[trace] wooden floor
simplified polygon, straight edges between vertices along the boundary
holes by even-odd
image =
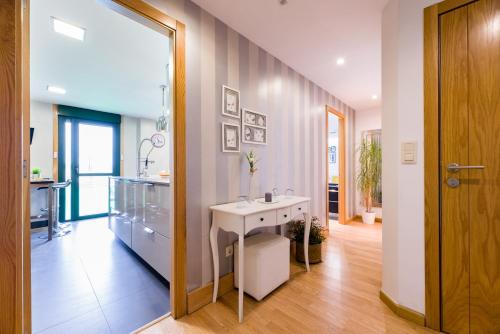
[[[194,313],[179,320],[165,319],[142,332],[144,334],[171,333],[345,333],[435,333],[431,331],[397,317],[379,299],[379,292],[381,284],[381,224],[369,225],[354,222],[349,225],[331,224],[330,236],[324,246],[324,263],[311,266],[311,273],[307,274],[302,266],[292,264],[292,273],[290,281],[259,302],[246,295],[244,303],[245,317],[243,325],[238,323],[237,314],[237,290],[232,291],[219,299],[216,304],[211,304]]]

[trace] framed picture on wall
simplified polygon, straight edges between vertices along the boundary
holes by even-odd
[[[240,124],[226,123],[222,122],[222,151],[229,153],[233,152],[235,153],[240,152]]]
[[[257,127],[267,128],[267,115],[254,111],[249,109],[243,108],[243,124],[252,126]]]
[[[244,124],[242,126],[242,139],[243,143],[254,144],[267,145],[267,129],[265,128],[257,127]]]
[[[237,90],[224,85],[222,87],[222,115],[235,118],[240,119],[241,114],[240,113],[240,92]]]

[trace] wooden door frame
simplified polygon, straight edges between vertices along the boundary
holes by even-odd
[[[29,67],[29,0],[6,0],[2,5],[0,12],[0,72],[5,74],[0,83],[0,159],[4,164],[0,171],[3,182],[0,193],[0,261],[0,333],[31,333],[31,291],[30,232],[29,173],[30,142],[29,137],[30,114]],[[186,314],[187,297],[186,282],[186,137],[185,124],[186,120],[185,33],[185,25],[141,0],[103,0],[104,4],[128,10],[171,32],[174,37],[174,88],[173,103],[175,112],[173,117],[174,141],[174,215],[172,246],[172,273],[170,297],[173,318],[180,318]]]
[[[345,115],[338,111],[330,105],[326,105],[325,109],[326,121],[325,120],[326,128],[325,132],[326,138],[326,147],[325,151],[326,155],[326,199],[327,203],[326,208],[326,227],[329,228],[329,191],[328,187],[329,181],[329,175],[328,171],[329,169],[328,154],[329,120],[329,115],[332,114],[338,118],[339,128],[338,134],[339,142],[339,191],[338,195],[339,203],[339,224],[346,224],[346,203],[345,199],[346,189],[345,167],[346,163],[345,158],[346,157],[345,150]]]
[[[439,75],[439,16],[442,14],[473,2],[476,0],[446,0],[424,9],[424,148],[424,197],[425,206],[424,210],[425,230],[425,322],[426,326],[438,331],[441,329],[441,287],[440,282],[441,276],[440,253],[441,246],[440,241],[440,186],[439,163],[440,159],[439,136],[439,116],[440,112]]]

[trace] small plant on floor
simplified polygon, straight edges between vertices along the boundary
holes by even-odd
[[[312,218],[309,239],[309,244],[312,245],[320,244],[327,239],[326,238],[323,233],[323,228],[319,222],[319,218],[315,216]],[[292,239],[301,243],[302,243],[304,239],[305,227],[305,220],[295,220],[290,223],[289,231],[292,237]]]
[[[322,242],[326,240],[326,236],[324,234],[324,229],[319,222],[319,217],[313,217],[311,223],[308,249],[309,247],[309,263],[317,263],[321,262],[322,258],[321,249]],[[304,255],[304,246],[305,220],[295,220],[290,223],[289,231],[293,241],[294,239],[296,246],[296,260],[299,262],[305,262]]]

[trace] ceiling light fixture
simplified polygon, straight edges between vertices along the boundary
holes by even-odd
[[[66,94],[66,90],[63,88],[55,86],[48,85],[46,90],[52,93],[63,95]]]
[[[54,31],[56,32],[64,35],[78,40],[83,41],[85,38],[86,29],[70,24],[54,17],[52,17],[52,23]]]
[[[342,57],[338,57],[340,58],[337,58],[336,62],[338,66],[341,66],[345,64],[345,59]]]
[[[376,94],[372,94],[371,98],[373,99],[371,100],[377,100],[378,99],[378,95]]]

